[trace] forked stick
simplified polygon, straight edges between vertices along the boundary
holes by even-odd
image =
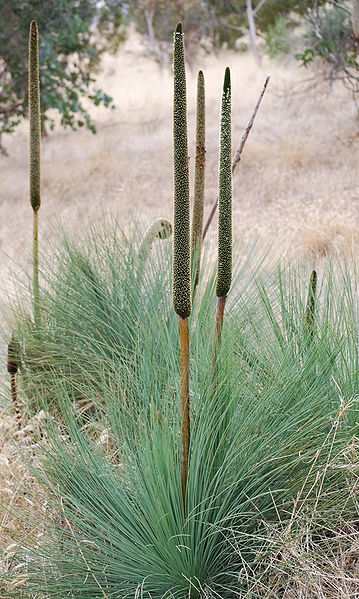
[[[254,109],[252,114],[243,133],[239,144],[233,158],[232,163],[232,174],[233,174],[241,158],[241,154],[243,150],[245,144],[250,132],[253,126],[255,118],[264,95],[270,80],[270,76],[267,76],[264,84],[260,94],[258,98]],[[212,204],[209,215],[205,224],[203,231],[203,240],[204,240],[217,208],[219,199],[218,194],[216,198]]]

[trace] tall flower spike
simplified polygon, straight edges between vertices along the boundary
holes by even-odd
[[[40,196],[40,138],[41,134],[40,115],[40,95],[39,72],[38,39],[38,29],[36,21],[32,21],[30,26],[29,41],[29,67],[28,82],[29,86],[28,93],[30,128],[30,199],[33,210],[36,211],[40,208],[41,201]]]
[[[227,67],[225,72],[221,108],[220,143],[219,170],[219,195],[218,238],[218,251],[217,284],[216,288],[217,300],[215,332],[212,359],[212,368],[216,380],[216,366],[218,354],[221,342],[224,312],[227,295],[231,285],[232,273],[232,174],[231,151],[231,92],[230,71]]]
[[[187,121],[186,90],[184,47],[182,25],[178,24],[174,33],[174,95],[173,118],[174,144],[174,240],[173,263],[173,305],[179,321],[181,364],[181,417],[182,435],[181,458],[181,482],[184,513],[187,513],[187,488],[190,436],[189,374],[189,333],[188,318],[191,312],[191,280],[190,257],[190,209],[189,184]]]
[[[31,22],[29,36],[29,55],[28,78],[28,95],[29,109],[30,131],[30,200],[33,211],[33,281],[34,319],[36,328],[40,327],[40,302],[39,279],[38,256],[38,212],[41,203],[40,194],[40,148],[41,126],[40,103],[39,63],[38,40],[38,30],[36,21]]]
[[[191,266],[192,276],[195,271],[194,294],[198,283],[200,270],[203,222],[204,206],[205,176],[205,164],[206,160],[205,153],[205,85],[203,72],[200,70],[198,74],[197,85],[197,106],[196,129],[196,148],[195,171],[194,196],[192,226],[191,251]]]
[[[218,297],[226,296],[231,286],[232,272],[232,175],[231,154],[232,150],[231,145],[231,90],[230,71],[227,66],[225,73],[222,97],[220,138],[219,176],[219,205],[218,228],[218,269],[216,293]]]
[[[186,83],[183,32],[179,22],[174,33],[174,94],[173,117],[174,149],[174,243],[173,266],[173,303],[175,312],[183,318],[187,318],[191,312],[191,284],[190,261],[190,207],[188,153],[187,118]]]

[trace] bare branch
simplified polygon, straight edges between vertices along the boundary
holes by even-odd
[[[22,105],[23,101],[23,99],[22,98],[19,102],[13,105],[9,108],[0,108],[0,115],[3,115],[10,114],[17,110]]]
[[[336,0],[328,0],[329,4],[331,4],[341,10],[345,12],[346,14],[351,15],[351,11],[345,6],[344,6],[339,2]]]
[[[237,149],[232,160],[232,174],[233,174],[241,158],[241,154],[247,139],[252,128],[260,105],[270,80],[270,76],[267,76],[265,82],[258,98],[255,106],[250,118],[244,131]],[[204,240],[217,208],[219,199],[217,194],[216,198],[212,204],[209,215],[205,224],[203,232],[203,240]]]
[[[261,60],[259,53],[256,46],[256,32],[255,17],[253,9],[251,0],[247,0],[247,4],[246,6],[248,23],[250,36],[250,44],[252,52],[257,63],[259,64]]]
[[[255,16],[265,3],[267,1],[265,0],[260,0],[259,4],[253,9],[253,15]]]

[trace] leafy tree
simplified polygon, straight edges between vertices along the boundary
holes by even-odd
[[[353,0],[351,5],[346,2],[333,0],[321,6],[316,2],[311,3],[304,12],[304,16],[308,24],[308,30],[305,36],[305,49],[296,56],[305,67],[316,62],[321,66],[321,74],[330,81],[340,80],[355,93],[359,93],[359,61],[358,57],[359,39],[359,33],[356,29],[356,17],[359,10],[359,4],[358,0]]]
[[[275,27],[278,19],[283,18],[289,19],[295,11],[303,13],[307,4],[311,4],[310,0],[254,0],[250,2],[246,0],[132,0],[128,5],[129,17],[134,23],[137,30],[145,39],[149,50],[159,63],[165,63],[170,53],[174,23],[179,20],[183,21],[186,38],[186,55],[188,60],[201,47],[210,50],[220,49],[224,45],[231,48],[235,48],[239,39],[248,31],[248,4],[254,19],[257,32],[264,37],[269,29]]]
[[[29,23],[35,18],[38,22],[40,37],[40,75],[41,87],[42,127],[44,133],[46,123],[53,129],[55,121],[49,110],[54,109],[60,114],[62,126],[74,129],[84,126],[95,132],[95,127],[92,122],[84,101],[89,100],[95,105],[103,104],[108,107],[112,106],[112,98],[96,86],[94,77],[102,53],[107,50],[115,51],[124,37],[124,6],[122,0],[104,0],[100,3],[96,0],[1,0],[0,5],[0,133],[11,133],[27,114],[27,51]]]

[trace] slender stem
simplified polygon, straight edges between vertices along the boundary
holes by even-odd
[[[219,351],[221,343],[221,339],[223,324],[224,313],[225,305],[227,297],[226,295],[218,297],[217,298],[216,316],[215,329],[214,342],[213,346],[212,359],[212,370],[214,373],[216,365]]]
[[[181,351],[181,409],[182,433],[181,475],[182,493],[185,514],[187,510],[187,490],[188,468],[189,455],[190,435],[190,415],[189,392],[189,333],[188,318],[183,318],[179,316],[180,345]]]
[[[33,213],[33,278],[33,284],[34,316],[35,326],[38,330],[40,326],[40,302],[39,279],[39,274],[38,251],[38,210],[34,210]]]
[[[251,130],[260,105],[270,80],[269,75],[266,79],[255,106],[250,118],[244,131],[237,149],[234,155],[232,162],[232,175],[241,159],[241,154],[244,148],[244,146]],[[210,211],[203,230],[203,240],[205,239],[207,232],[212,221],[217,208],[219,199],[218,194],[211,206]]]

